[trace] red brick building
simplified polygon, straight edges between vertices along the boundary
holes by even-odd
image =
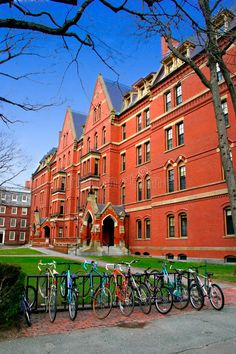
[[[150,74],[134,83],[131,88],[105,79],[100,74],[97,79],[88,115],[86,116],[67,110],[58,146],[45,155],[32,178],[32,230],[31,239],[34,244],[49,244],[59,247],[66,244],[82,246],[79,252],[104,252],[107,246],[124,252],[128,250],[134,254],[146,254],[184,259],[189,258],[212,258],[230,260],[236,260],[236,239],[233,232],[232,219],[218,145],[217,131],[211,94],[190,67],[182,63],[170,54],[163,43],[162,51],[163,59],[159,70]],[[231,99],[225,83],[219,70],[218,72],[219,84],[233,162],[236,168],[236,123]],[[192,57],[205,74],[209,73],[204,54],[190,40],[183,43],[176,43],[183,52]],[[235,45],[231,45],[226,54],[229,59],[236,55]],[[233,79],[235,81],[235,68],[231,60],[226,60]]]
[[[29,242],[30,224],[30,216],[31,196],[31,192],[30,188],[13,188],[9,187],[3,188],[3,186],[0,190],[0,245],[23,245]]]

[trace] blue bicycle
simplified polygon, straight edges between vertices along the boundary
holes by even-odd
[[[75,262],[77,263],[69,262],[59,262],[61,263],[57,263],[57,265],[66,265],[68,266],[67,270],[62,272],[60,280],[60,291],[61,295],[66,301],[68,305],[69,315],[69,316],[71,320],[75,320],[76,316],[77,316],[78,304],[78,291],[76,285],[76,281],[77,275],[71,272],[70,268],[72,264],[78,265],[81,263]]]

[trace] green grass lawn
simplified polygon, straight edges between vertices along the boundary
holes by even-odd
[[[1,256],[2,255],[33,255],[40,254],[42,253],[38,251],[30,248],[12,248],[8,249],[0,249],[0,258]]]

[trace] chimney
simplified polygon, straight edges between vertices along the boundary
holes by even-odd
[[[161,39],[162,56],[162,58],[166,56],[166,54],[170,52],[170,49],[169,49],[166,41],[164,36],[162,36]],[[179,43],[180,42],[172,38],[171,40],[173,45],[173,46],[177,47]]]
[[[31,189],[31,182],[32,181],[28,180],[26,181],[25,182],[25,188],[30,189]]]

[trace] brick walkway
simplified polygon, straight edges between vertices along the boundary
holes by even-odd
[[[75,330],[92,328],[97,327],[108,327],[117,326],[133,328],[138,327],[143,327],[146,323],[163,318],[166,316],[170,316],[196,311],[192,309],[190,304],[188,308],[182,311],[177,310],[173,307],[170,313],[166,315],[162,315],[157,312],[154,305],[149,315],[144,315],[137,306],[131,316],[127,318],[120,313],[119,309],[113,309],[108,317],[103,320],[99,320],[96,318],[91,310],[78,311],[77,317],[75,321],[70,321],[68,311],[58,312],[54,323],[49,322],[49,317],[47,313],[42,313],[32,314],[32,327],[23,327],[18,335],[21,337],[28,336],[28,337],[35,336],[70,332]],[[232,285],[227,284],[223,284],[226,306],[229,305],[236,304],[236,286],[232,287]],[[207,301],[206,306],[200,311],[214,311],[210,304]]]

